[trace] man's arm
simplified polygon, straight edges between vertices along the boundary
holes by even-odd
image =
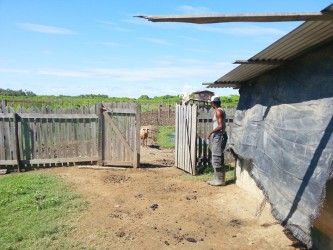
[[[217,109],[216,112],[216,117],[218,125],[215,129],[213,129],[208,135],[208,139],[211,135],[211,134],[219,131],[222,130],[223,126],[223,118],[222,111],[221,109]]]

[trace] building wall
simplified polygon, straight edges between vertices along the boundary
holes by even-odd
[[[293,182],[271,172],[265,175],[265,171],[270,171],[274,163],[286,172],[291,171],[295,175],[305,176],[308,172],[302,173],[300,169],[308,166],[311,171],[311,178],[320,179],[323,189],[317,188],[318,193],[307,194],[306,199],[302,200],[309,185],[303,186],[304,192],[299,200],[296,210],[303,206],[306,208],[306,200],[312,196],[319,198],[329,176],[323,176],[324,171],[332,175],[332,170],[333,122],[333,43],[331,42],[325,45],[307,53],[301,57],[295,59],[242,85],[240,92],[240,99],[234,121],[235,125],[231,138],[230,144],[234,151],[241,159],[237,168],[237,184],[252,193],[262,196],[262,191],[257,188],[252,177],[256,178],[263,188],[275,186],[276,190],[269,194],[273,200],[281,188],[285,188],[283,191],[291,195]],[[314,227],[311,233],[314,246],[320,249],[331,247],[333,249],[333,187],[332,180],[327,183],[325,200],[319,216],[314,223]],[[287,211],[281,211],[278,199],[273,202],[273,214],[282,221]],[[291,218],[293,223],[307,220],[305,215],[301,213]],[[277,134],[280,125],[290,128],[288,137],[284,134]],[[285,149],[292,145],[291,152],[280,150],[279,143],[287,143]],[[325,130],[316,135],[317,124],[321,124]],[[294,161],[285,159],[289,153],[295,154]],[[305,130],[301,133],[297,132],[296,122]],[[291,207],[285,199],[284,208]],[[290,127],[283,122],[287,116],[286,122],[290,122]],[[296,216],[305,216],[299,221]],[[273,145],[271,139],[272,135],[275,136]],[[251,166],[253,160],[256,172]],[[266,164],[265,168],[260,169],[262,164]],[[303,226],[306,232],[306,222]],[[310,147],[316,148],[311,152]],[[321,174],[323,178],[316,178]],[[299,166],[300,172],[296,171]],[[294,232],[298,233],[297,228]]]

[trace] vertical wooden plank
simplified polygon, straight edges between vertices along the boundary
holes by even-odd
[[[103,164],[104,166],[104,144],[105,146],[104,137],[104,120],[103,113],[102,108],[103,110],[103,106],[104,105],[100,104],[99,109],[100,109],[98,123],[99,121],[98,137],[98,164],[102,166]]]
[[[43,118],[44,119],[40,119],[41,125],[41,130],[42,148],[42,159],[47,159],[48,157],[48,143],[47,136],[48,138],[47,123],[47,119]],[[46,114],[46,108],[44,105],[41,110],[42,115],[43,114]]]
[[[179,145],[178,147],[179,141],[179,112],[178,108],[179,106],[180,105],[176,104],[175,122],[175,167],[178,167],[178,159],[179,151],[178,153]]]
[[[186,171],[189,173],[191,173],[191,168],[190,163],[191,165],[191,161],[190,156],[191,158],[190,151],[190,135],[191,117],[191,106],[189,105],[187,105],[186,110],[186,134],[185,138],[186,150],[186,159],[185,163]]]
[[[130,114],[128,113],[124,115],[124,135],[126,139],[126,140],[129,144],[131,147],[131,139],[129,135],[129,130],[130,126],[129,121],[130,123]],[[129,160],[133,162],[133,167],[134,165],[134,155],[133,157],[134,152],[133,152],[134,150],[131,152],[126,153],[127,150],[125,146],[124,148],[125,152],[124,158],[126,162],[127,161]],[[129,104],[128,106],[130,106]]]
[[[29,125],[31,133],[30,136],[31,136],[30,141],[31,139],[31,157],[32,159],[36,159],[37,150],[36,139],[36,126],[34,114],[34,109],[32,106],[30,109],[30,113],[31,117],[27,120],[29,120]]]
[[[5,160],[5,137],[4,139],[5,133],[4,128],[5,118],[0,118],[0,160]],[[0,110],[0,113],[2,113],[2,110]]]
[[[184,135],[183,148],[184,156],[183,167],[186,172],[188,172],[187,160],[188,156],[187,154],[188,150],[187,139],[188,134],[187,128],[188,130],[187,122],[188,124],[188,110],[187,105],[183,107],[185,107],[184,118]]]
[[[124,137],[124,128],[123,124],[124,120],[124,114],[118,113],[117,116],[117,127],[120,131],[123,137]],[[126,149],[124,147],[123,143],[119,143],[118,142],[117,146],[119,154],[119,161],[124,161],[124,153]],[[118,103],[118,108],[124,108],[124,104],[122,103]],[[120,140],[120,138],[118,138],[117,141],[119,142]]]
[[[79,129],[80,123],[80,119],[73,119],[73,132],[74,138],[73,136],[74,146],[74,157],[79,157],[80,145],[80,134]],[[74,106],[72,110],[74,115],[78,113],[78,111]]]
[[[53,118],[54,126],[54,158],[60,158],[60,153],[62,149],[61,145],[60,134],[61,134],[60,129],[60,125],[61,119],[59,118],[55,118],[54,120]],[[59,111],[57,107],[54,110],[54,114],[57,115],[59,115]]]
[[[15,139],[15,113],[13,108],[12,107],[8,107],[12,117],[9,119],[11,120],[10,125],[10,139],[11,143],[10,156],[12,160],[16,160],[17,154],[16,149],[17,147]]]
[[[181,125],[182,120],[181,117],[182,113],[181,106],[180,104],[178,107],[179,114],[178,115],[178,124],[179,124],[178,128],[178,132],[177,135],[178,133],[177,152],[178,152],[177,159],[177,167],[180,168],[181,168],[180,164],[181,154],[181,130],[182,132]]]
[[[37,159],[41,159],[42,157],[42,148],[41,125],[41,119],[34,118],[35,135],[35,139],[34,137],[35,145],[35,158]],[[35,112],[38,113],[40,112],[39,109],[35,109]]]
[[[182,127],[181,140],[181,150],[182,154],[181,161],[181,167],[184,171],[185,169],[185,133],[186,127],[185,129],[186,119],[186,106],[184,105],[182,105],[182,124],[184,124],[180,127]]]
[[[67,158],[70,158],[75,157],[75,152],[76,148],[75,141],[75,121],[72,117],[71,119],[69,119],[67,124],[69,127],[69,131],[70,149],[69,154]],[[74,114],[75,112],[73,105],[69,110],[70,114]]]
[[[140,137],[141,119],[141,105],[139,104],[137,104],[135,118],[135,138],[134,136],[135,142],[134,150],[133,154],[134,154],[133,158],[134,160],[133,167],[137,168],[140,167]]]
[[[22,159],[23,151],[23,143],[22,128],[22,119],[19,119],[18,122],[18,131],[19,145],[20,159]],[[18,110],[19,114],[21,111],[20,107]]]
[[[55,139],[55,133],[54,120],[53,118],[49,118],[47,119],[48,127],[48,141],[49,155],[48,159],[54,159],[56,154],[57,148],[56,150]],[[50,106],[48,106],[47,113],[49,114],[53,114],[54,112]]]
[[[92,119],[91,122],[91,142],[92,140],[91,145],[91,156],[97,156],[97,138],[96,140],[97,136],[97,133],[96,126],[98,119]],[[94,113],[96,113],[96,105],[92,108],[94,108]]]
[[[192,134],[191,135],[191,146],[192,168],[192,175],[196,175],[197,157],[196,158],[197,142],[197,138],[196,140],[197,132],[197,106],[194,104],[192,107],[192,119],[191,124],[192,122],[191,130]]]
[[[117,140],[114,140],[114,144],[115,151],[113,156],[115,160],[120,161],[121,161],[121,152],[122,144],[119,139],[115,139]],[[114,119],[115,117],[114,121],[117,127],[119,128],[119,114],[115,113],[113,115]],[[121,108],[120,103],[115,103],[115,107],[120,108]],[[118,136],[114,137],[117,138],[117,137]]]
[[[19,145],[19,140],[18,127],[18,123],[19,117],[17,113],[15,113],[13,114],[14,118],[14,132],[15,136],[14,137],[15,145],[16,151],[15,149],[16,155],[17,164],[18,168],[18,172],[21,172],[21,161]]]
[[[103,117],[104,121],[104,129],[105,133],[104,134],[105,141],[104,148],[104,159],[107,161],[111,161],[113,158],[113,144],[114,144],[116,140],[115,140],[112,128],[111,128],[109,123],[105,122],[105,117]],[[108,114],[111,118],[112,118],[112,114]],[[106,110],[105,112],[107,112]]]
[[[24,158],[26,160],[31,160],[31,145],[30,138],[31,138],[30,134],[29,119],[27,118],[23,119],[22,118],[23,128],[23,135],[24,143],[23,152],[25,157]],[[24,108],[22,108],[23,113],[27,113],[27,110]],[[23,158],[23,156],[21,157]]]
[[[91,142],[92,144],[91,135],[91,123],[92,119],[90,118],[86,118],[85,121],[84,125],[85,137],[85,157],[90,157],[92,155],[91,152]],[[89,107],[86,107],[84,112],[86,115],[91,114],[90,109]]]
[[[5,160],[10,160],[10,150],[11,146],[10,141],[10,118],[5,118],[4,127],[4,142],[5,148],[4,146],[5,154]],[[4,113],[7,114],[8,114],[8,107],[6,106],[4,106]]]
[[[79,141],[80,141],[79,145],[79,149],[80,153],[79,152],[80,157],[85,157],[86,155],[86,136],[84,127],[85,123],[85,118],[81,118],[83,119],[79,119]],[[79,114],[84,115],[84,111],[82,105],[79,109]]]
[[[180,134],[180,149],[181,155],[179,161],[179,165],[181,169],[184,169],[184,165],[183,161],[184,157],[184,136],[185,118],[184,120],[185,110],[184,105],[182,105],[181,108],[181,118],[180,122],[181,124],[180,129],[181,127]]]

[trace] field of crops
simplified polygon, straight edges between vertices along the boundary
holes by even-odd
[[[15,111],[20,107],[39,107],[48,106],[52,108],[59,107],[71,107],[92,106],[96,104],[111,102],[130,102],[137,103],[141,104],[142,112],[157,110],[160,105],[166,106],[170,105],[174,105],[181,102],[182,98],[178,96],[173,96],[169,95],[161,96],[150,98],[147,96],[142,96],[136,99],[132,98],[122,97],[110,97],[103,95],[92,95],[70,96],[48,96],[26,95],[13,96],[11,95],[1,95],[0,91],[0,100],[5,100],[8,106],[14,107]],[[230,96],[225,96],[221,97],[222,103],[223,108],[232,108],[236,107],[240,96],[234,95]]]

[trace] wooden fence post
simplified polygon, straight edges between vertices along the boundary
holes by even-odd
[[[133,155],[133,167],[136,168],[140,167],[140,138],[141,120],[141,105],[139,104],[137,104],[136,113],[136,138],[135,149]]]
[[[99,120],[98,137],[98,165],[104,166],[105,151],[104,153],[105,147],[105,127],[104,122],[105,124],[103,112],[105,111],[104,108],[104,107],[101,103],[99,106],[98,122]]]
[[[18,123],[19,117],[17,113],[13,113],[14,121],[14,147],[16,147],[16,155],[18,168],[18,172],[21,172],[21,167],[20,150],[19,144],[18,127]]]

